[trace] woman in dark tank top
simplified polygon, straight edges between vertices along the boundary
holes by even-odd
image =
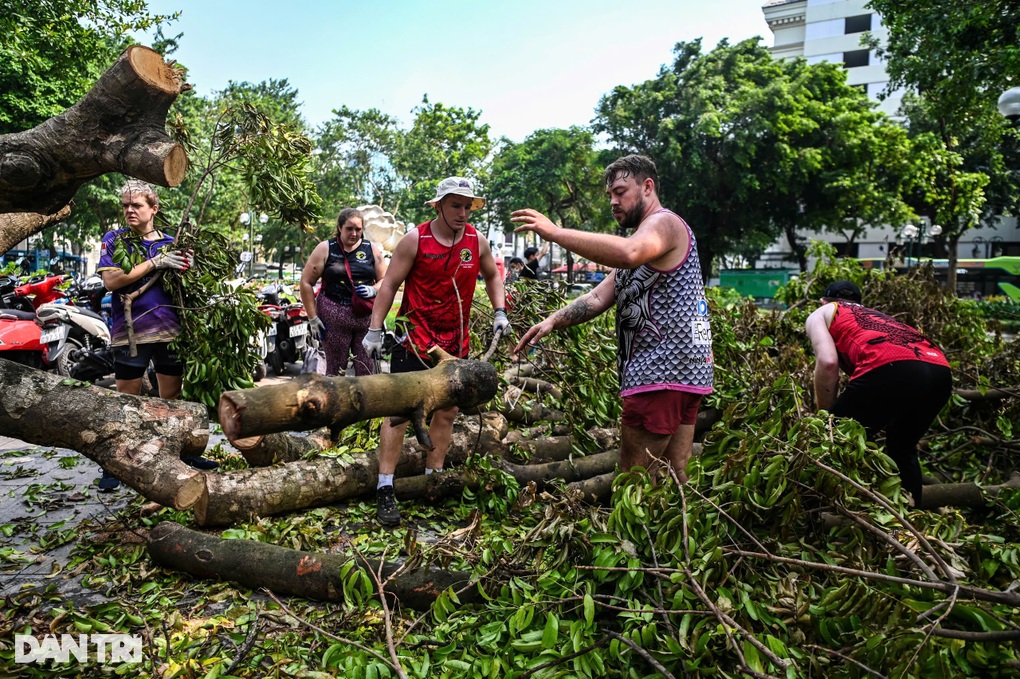
[[[385,273],[386,264],[379,246],[363,238],[363,215],[356,208],[344,208],[338,217],[336,234],[332,239],[318,243],[304,267],[300,287],[301,297],[309,317],[312,334],[321,332],[327,367],[327,375],[340,375],[346,371],[353,350],[355,374],[359,376],[374,373],[373,363],[362,346],[362,340],[368,330],[370,317],[355,317],[350,304],[355,295],[368,299],[374,297]],[[322,284],[317,295],[314,291],[314,286],[321,278]]]

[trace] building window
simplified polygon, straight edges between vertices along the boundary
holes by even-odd
[[[871,14],[865,14],[845,18],[845,34],[853,34],[860,33],[871,30]]]
[[[865,49],[846,52],[843,53],[843,63],[846,68],[851,68],[863,66],[867,66],[869,63],[869,50]]]

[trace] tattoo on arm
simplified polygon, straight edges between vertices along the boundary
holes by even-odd
[[[594,308],[588,301],[583,298],[579,298],[569,305],[563,308],[556,313],[556,320],[563,323],[566,326],[571,326],[583,323],[597,316],[598,312]]]

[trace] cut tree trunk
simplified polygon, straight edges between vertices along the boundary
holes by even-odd
[[[35,213],[51,215],[66,207],[82,184],[103,174],[117,172],[163,186],[178,186],[186,175],[187,159],[184,147],[171,140],[165,131],[167,112],[176,98],[190,87],[182,81],[182,70],[164,61],[161,55],[147,47],[135,45],[128,48],[100,78],[90,92],[70,109],[30,130],[0,136],[0,213]],[[0,252],[7,250],[20,240],[14,232],[5,230],[0,221]]]
[[[158,565],[205,579],[217,579],[233,582],[255,590],[265,588],[275,593],[304,597],[309,599],[336,602],[343,601],[344,581],[343,570],[352,560],[363,570],[379,574],[386,593],[395,597],[402,606],[425,612],[443,591],[453,587],[462,603],[477,603],[482,600],[477,588],[472,586],[471,573],[420,567],[402,571],[389,580],[401,567],[397,565],[366,559],[356,554],[342,554],[305,552],[250,540],[224,539],[194,531],[172,522],[159,523],[149,534],[148,547],[149,555]]]
[[[493,365],[484,362],[459,359],[443,359],[431,370],[410,373],[373,375],[355,378],[341,377],[325,377],[315,374],[302,375],[285,384],[225,392],[220,398],[219,419],[225,435],[232,440],[285,431],[310,430],[325,426],[335,431],[356,422],[383,416],[396,416],[410,419],[419,442],[431,448],[426,422],[434,411],[455,406],[465,409],[487,402],[495,395],[498,385],[497,375]]]
[[[72,384],[55,374],[36,370],[0,358],[0,434],[42,446],[72,449],[94,461],[148,499],[171,507],[179,488],[198,472],[180,461],[180,455],[200,455],[208,444],[209,430],[206,408],[200,404],[134,396],[78,382]]]

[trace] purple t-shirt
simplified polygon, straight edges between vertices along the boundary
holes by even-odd
[[[152,286],[132,302],[132,316],[136,343],[141,344],[171,341],[179,335],[181,328],[179,319],[170,296],[158,282]],[[124,305],[120,298],[121,294],[128,294],[142,287],[153,275],[149,274],[138,281],[112,292],[112,342],[116,347],[129,344],[124,318]],[[116,247],[135,247],[137,240],[133,240],[130,244],[119,238],[122,234],[130,234],[129,227],[118,230],[107,232],[102,239],[101,255],[97,267],[97,274],[107,270],[120,269],[114,261],[113,253]],[[147,251],[146,260],[158,255],[162,247],[175,242],[171,236],[162,233],[161,239],[142,242]]]

